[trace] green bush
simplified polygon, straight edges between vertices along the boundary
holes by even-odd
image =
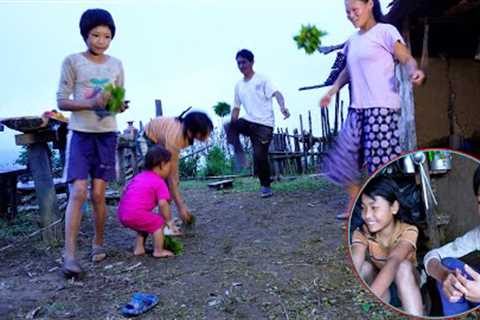
[[[179,166],[179,172],[181,177],[196,177],[198,173],[198,166],[199,156],[192,156],[186,158],[180,159]]]
[[[230,174],[232,173],[232,161],[226,155],[222,148],[216,145],[215,144],[208,152],[206,156],[206,161],[204,170],[203,175],[208,176],[214,176]]]

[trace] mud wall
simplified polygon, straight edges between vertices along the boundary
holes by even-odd
[[[476,198],[473,192],[473,175],[479,163],[466,157],[453,154],[452,169],[447,174],[439,176],[432,176],[433,185],[436,190],[437,199],[439,203],[439,213],[446,214],[450,217],[448,224],[442,227],[445,238],[440,240],[444,243],[446,241],[450,241],[475,227],[480,224],[480,217],[478,211]]]
[[[427,80],[424,85],[415,89],[416,119],[416,125],[418,146],[422,147],[429,146],[448,146],[449,126],[448,110],[449,98],[449,78],[450,78],[452,89],[456,94],[455,107],[455,112],[457,119],[458,126],[465,138],[470,138],[475,137],[475,141],[480,139],[480,63],[475,61],[472,55],[472,59],[451,59],[449,68],[447,62],[439,58],[429,58],[429,63],[427,71]]]

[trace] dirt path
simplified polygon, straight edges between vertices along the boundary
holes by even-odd
[[[155,292],[160,298],[160,304],[150,312],[138,319],[373,319],[393,318],[365,296],[347,267],[343,242],[344,233],[339,222],[332,217],[342,209],[346,199],[341,190],[321,180],[302,178],[292,182],[276,183],[275,196],[269,199],[259,199],[257,193],[248,191],[256,187],[251,179],[236,181],[232,192],[212,192],[202,183],[184,183],[184,194],[197,218],[196,229],[184,238],[185,254],[166,260],[157,260],[151,257],[134,257],[130,254],[135,234],[123,228],[116,219],[114,206],[109,207],[107,233],[109,258],[98,264],[88,263],[88,249],[92,234],[90,214],[84,219],[79,242],[81,262],[89,273],[81,282],[65,281],[60,274],[60,248],[46,248],[38,241],[17,250],[2,253],[0,264],[0,313],[2,319],[22,318],[38,307],[35,318],[56,319],[124,319],[118,311],[134,291]]]

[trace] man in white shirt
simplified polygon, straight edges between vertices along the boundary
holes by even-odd
[[[270,167],[268,159],[268,151],[270,143],[272,139],[274,126],[274,115],[272,103],[272,98],[275,97],[285,120],[290,116],[289,112],[285,105],[284,96],[273,85],[269,79],[262,75],[258,74],[253,70],[254,56],[252,52],[246,49],[241,49],[236,55],[237,66],[244,77],[236,83],[235,90],[234,107],[232,112],[231,123],[226,125],[227,137],[228,142],[234,146],[236,161],[243,165],[244,163],[244,151],[239,139],[239,134],[247,136],[251,139],[254,153],[253,157],[254,161],[254,169],[259,178],[261,186],[261,197],[265,198],[272,196],[270,173]],[[242,118],[239,119],[240,108],[242,105],[245,112]]]
[[[480,250],[480,226],[477,226],[465,234],[446,244],[441,247],[430,250],[424,257],[424,264],[427,274],[434,278],[437,283],[437,288],[441,299],[444,316],[454,316],[465,312],[480,305],[480,273],[465,263],[458,259],[467,255],[472,252]],[[478,204],[478,211],[480,214],[480,165],[474,173],[473,182],[473,188]]]

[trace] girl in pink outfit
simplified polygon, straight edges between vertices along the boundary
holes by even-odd
[[[124,226],[137,231],[137,235],[134,247],[134,255],[145,255],[145,242],[149,233],[153,235],[154,249],[153,256],[157,258],[173,256],[173,253],[164,249],[164,228],[166,224],[172,231],[174,235],[181,235],[173,220],[169,205],[170,195],[164,179],[169,176],[171,169],[171,155],[169,151],[158,145],[154,145],[148,152],[145,157],[145,170],[133,178],[129,183],[123,193],[120,202],[118,210],[118,216],[120,221]],[[154,210],[158,205],[161,215],[157,214]]]

